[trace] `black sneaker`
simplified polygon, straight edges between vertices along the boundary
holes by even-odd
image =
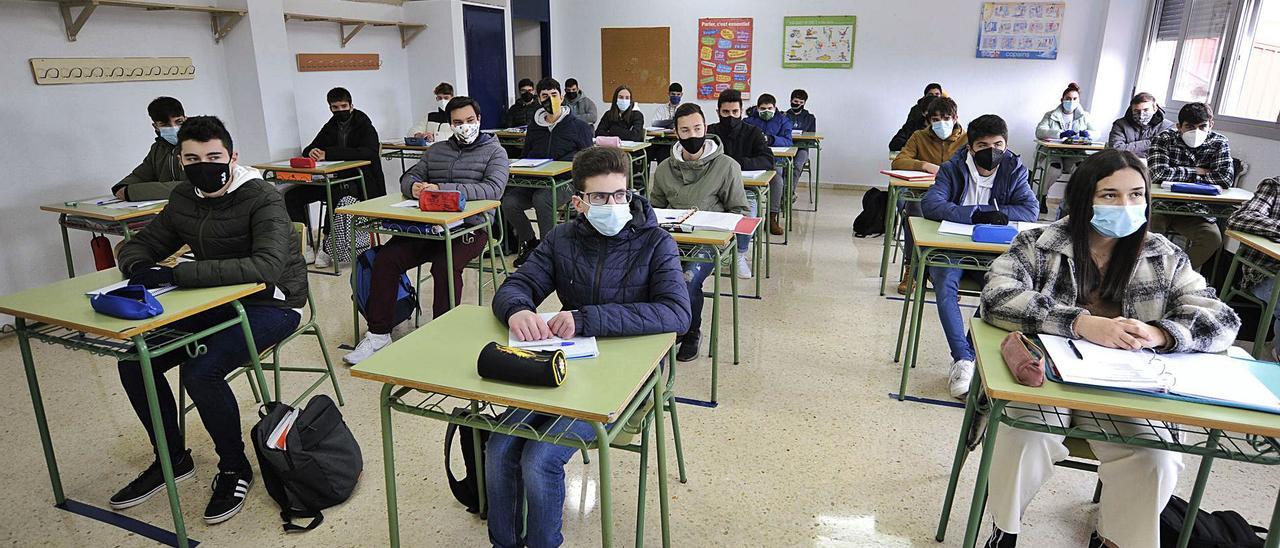
[[[1100,536],[1096,530],[1091,533],[1091,536],[1088,544],[1088,548],[1107,548],[1108,545],[1106,541]]]
[[[217,524],[228,520],[241,510],[248,492],[253,482],[253,475],[251,469],[243,472],[219,472],[215,477],[212,484],[213,493],[204,513],[204,519],[207,524]]]
[[[699,350],[700,332],[690,332],[683,335],[677,354],[677,360],[681,362],[686,362],[696,360],[699,354]]]
[[[520,250],[519,254],[513,263],[514,267],[518,268],[527,261],[528,257],[532,254],[533,250],[539,245],[539,240],[534,239],[523,243]]]
[[[141,504],[157,493],[165,489],[165,482],[159,461],[156,460],[136,478],[109,499],[109,505],[116,510],[121,510]],[[179,458],[171,461],[175,482],[183,481],[193,476],[194,472],[194,462],[190,454],[190,450],[185,450]]]
[[[992,535],[984,545],[984,548],[1015,548],[1017,543],[1017,534],[1003,531],[998,528],[993,526]]]

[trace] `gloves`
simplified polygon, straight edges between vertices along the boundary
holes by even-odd
[[[1077,135],[1077,132],[1073,130],[1066,130],[1059,133],[1059,137],[1064,139],[1073,137]]]
[[[1089,139],[1090,137],[1090,133],[1086,130],[1083,130],[1079,131],[1078,136],[1082,139]]]
[[[154,266],[145,270],[136,271],[129,280],[130,285],[141,285],[148,289],[152,289],[168,285],[174,285],[175,280],[172,268],[161,266]]]
[[[1002,212],[993,210],[987,211],[975,211],[971,217],[973,224],[1007,225],[1010,222],[1008,216]]]

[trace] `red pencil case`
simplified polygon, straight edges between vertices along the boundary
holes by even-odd
[[[420,211],[433,212],[459,212],[464,210],[466,205],[466,198],[459,190],[425,190],[420,193],[419,202]]]
[[[290,166],[294,168],[301,168],[312,169],[316,167],[316,162],[313,158],[307,157],[295,157],[290,159]]]

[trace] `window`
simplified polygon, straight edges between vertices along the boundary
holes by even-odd
[[[1151,92],[1162,98],[1167,109],[1174,112],[1187,102],[1206,102],[1215,108],[1218,126],[1227,130],[1280,139],[1280,94],[1274,92],[1280,85],[1280,0],[1157,0],[1136,90]]]

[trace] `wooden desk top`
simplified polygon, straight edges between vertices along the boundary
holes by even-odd
[[[141,208],[116,209],[94,204],[90,201],[73,201],[41,205],[40,210],[73,216],[89,218],[105,221],[116,222],[154,215],[160,212],[167,205],[167,201]]]
[[[445,226],[500,207],[500,200],[469,200],[462,212],[425,212],[415,207],[392,207],[393,204],[405,201],[399,193],[364,201],[336,209],[334,213],[370,218],[406,221]]]
[[[526,177],[555,177],[571,171],[572,167],[572,162],[562,161],[552,161],[533,168],[521,167],[510,167],[510,175]]]
[[[696,230],[691,233],[670,233],[677,244],[692,245],[701,245],[724,246],[733,240],[735,233],[724,231],[700,230]]]
[[[425,146],[409,145],[405,144],[402,142],[398,143],[394,142],[382,142],[379,146],[383,149],[411,151],[426,151],[431,145],[429,144]]]
[[[791,147],[786,147],[785,150],[779,151],[774,149],[784,147],[771,147],[771,151],[775,157],[784,158],[793,158],[797,155],[798,147],[793,146]]]
[[[639,142],[635,143],[629,144],[624,143],[624,144],[620,146],[621,150],[628,152],[628,153],[640,151],[652,146],[652,144],[647,142]]]
[[[1274,241],[1265,237],[1233,230],[1227,230],[1225,233],[1227,237],[1238,241],[1243,245],[1250,247],[1264,254],[1273,259],[1280,260],[1280,242]]]
[[[763,172],[753,177],[743,176],[742,180],[745,187],[767,187],[776,173],[771,170],[764,170]]]
[[[329,175],[345,170],[367,166],[372,163],[367,160],[358,160],[340,161],[334,164],[328,165],[319,165],[315,168],[296,168],[289,166],[289,160],[287,159],[282,161],[253,165],[253,168],[263,171],[272,171],[298,173],[302,173],[316,175]]]
[[[937,232],[942,223],[920,217],[909,217],[908,222],[912,233],[912,237],[917,247],[925,247],[949,250],[1002,254],[1009,249],[1010,244],[999,244],[976,242],[969,236]]]
[[[1071,144],[1054,141],[1044,140],[1037,139],[1038,146],[1055,149],[1074,150],[1101,151],[1105,149],[1105,143],[1079,144]]]

